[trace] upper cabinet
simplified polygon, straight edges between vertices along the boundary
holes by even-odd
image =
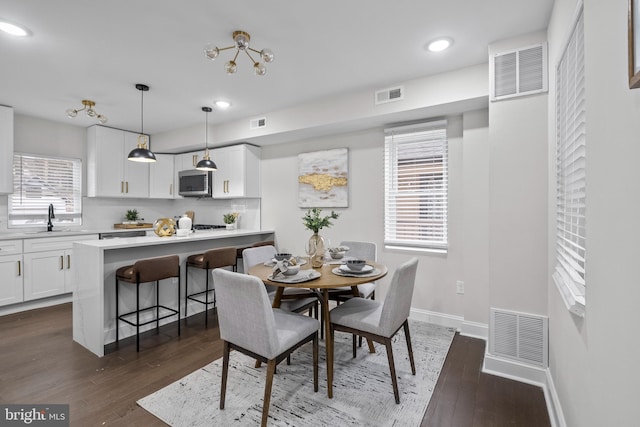
[[[9,194],[13,192],[13,166],[14,136],[14,115],[12,107],[0,106],[0,194]]]
[[[87,197],[126,197],[149,198],[149,163],[132,162],[127,159],[129,152],[137,146],[138,133],[129,132],[95,125],[88,128],[87,163]]]
[[[149,165],[149,198],[173,199],[177,193],[174,178],[174,155],[170,154],[155,154],[157,161]]]
[[[211,158],[217,165],[217,171],[213,173],[214,177],[213,198],[225,198],[260,197],[260,156],[261,158],[260,148],[245,144],[214,149],[210,150]]]

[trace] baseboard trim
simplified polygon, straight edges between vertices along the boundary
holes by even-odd
[[[546,377],[547,385],[544,390],[545,394],[545,398],[550,419],[553,427],[567,427],[567,426],[559,399],[552,376],[551,377],[550,369],[546,368]]]
[[[72,294],[70,293],[60,295],[36,300],[19,303],[6,306],[0,308],[0,316],[12,314],[25,311],[42,308],[72,302]]]
[[[488,325],[486,324],[475,322],[464,321],[461,326],[460,334],[466,336],[474,338],[483,339],[485,342],[488,341]]]
[[[415,320],[434,324],[442,326],[454,328],[459,331],[461,328],[464,321],[463,317],[419,309],[411,308],[410,314],[410,318]]]

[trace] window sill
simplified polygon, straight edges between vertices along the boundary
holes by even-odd
[[[568,311],[577,317],[581,318],[585,318],[585,297],[582,295],[578,295],[573,292],[570,288],[563,283],[558,280],[554,277],[554,282],[559,292]]]
[[[425,248],[417,247],[401,246],[389,245],[385,245],[385,249],[401,251],[409,252],[413,252],[426,254],[443,255],[447,255],[447,249]]]

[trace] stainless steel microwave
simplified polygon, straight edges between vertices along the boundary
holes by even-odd
[[[211,197],[213,184],[211,171],[204,171],[195,169],[193,170],[189,170],[179,171],[178,175],[179,177],[179,195],[186,197]]]

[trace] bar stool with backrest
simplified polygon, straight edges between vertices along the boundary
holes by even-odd
[[[139,260],[133,264],[119,268],[116,272],[116,342],[119,342],[119,320],[136,327],[136,351],[139,352],[139,343],[140,327],[155,322],[157,332],[159,332],[159,321],[172,316],[178,315],[178,335],[180,335],[180,261],[178,255]],[[177,310],[160,304],[159,281],[170,278],[178,278],[177,293],[178,291]],[[120,315],[119,310],[119,282],[123,282],[136,285],[136,310]],[[154,304],[140,309],[140,285],[149,282],[155,282],[156,299]],[[148,311],[155,312],[150,320],[141,321],[140,314]],[[135,321],[129,320],[135,313]]]
[[[210,290],[209,281],[209,271],[216,268],[231,267],[235,267],[236,261],[236,247],[224,247],[209,250],[203,253],[189,256],[187,259],[185,269],[185,292],[186,296],[185,301],[185,309],[184,316],[187,317],[188,301],[191,300],[205,305],[205,326],[208,326],[208,309],[210,304],[216,307],[215,283]],[[189,267],[202,269],[205,270],[205,290],[189,294],[188,287],[188,273]],[[213,292],[213,299],[210,301],[210,293]],[[204,296],[204,300],[200,298]]]

